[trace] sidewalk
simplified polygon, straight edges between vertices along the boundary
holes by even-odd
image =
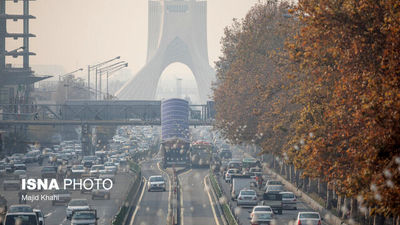
[[[276,179],[281,181],[285,186],[285,188],[289,190],[295,194],[297,196],[301,196],[302,200],[306,203],[313,209],[319,212],[322,218],[323,216],[324,220],[324,221],[331,225],[346,225],[346,223],[336,216],[331,213],[305,193],[298,189],[298,188],[278,174],[273,171],[269,168],[265,167],[264,169],[268,172],[267,173],[271,174],[276,177]]]

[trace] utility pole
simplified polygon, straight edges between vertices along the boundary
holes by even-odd
[[[91,98],[90,93],[90,65],[88,65],[88,85],[87,83],[88,91],[88,100],[92,99]]]

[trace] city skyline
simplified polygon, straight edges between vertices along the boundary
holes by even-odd
[[[32,51],[38,54],[30,58],[32,66],[39,65],[51,65],[62,66],[68,72],[81,67],[85,68],[89,64],[93,64],[119,55],[129,63],[129,68],[134,75],[145,63],[147,48],[147,18],[148,9],[147,0],[140,0],[133,2],[126,0],[119,0],[118,4],[105,0],[88,0],[84,2],[76,0],[65,1],[59,0],[45,0],[32,2],[30,9],[31,14],[38,18],[31,21],[30,32],[38,36],[29,40]],[[209,61],[212,67],[220,54],[220,40],[223,35],[224,28],[232,23],[233,18],[243,18],[248,10],[258,1],[254,0],[249,1],[237,0],[230,1],[226,0],[208,1],[207,19]],[[22,23],[12,21],[7,24],[8,32],[17,32],[22,29]],[[165,70],[172,70],[171,73],[178,73],[185,70],[184,65],[180,64],[172,64]],[[20,41],[10,40],[7,44],[7,51],[19,47]],[[20,3],[11,3],[7,4],[7,13],[19,13],[14,6]],[[7,58],[9,63],[20,64],[18,59]],[[86,71],[76,74],[85,78]]]

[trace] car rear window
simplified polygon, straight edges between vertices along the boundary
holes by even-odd
[[[254,214],[255,219],[272,219],[272,214],[270,213],[258,213]]]
[[[270,212],[271,210],[271,208],[267,207],[257,207],[253,210],[257,212],[260,211],[265,211]]]
[[[150,177],[150,182],[159,182],[164,181],[163,177]]]
[[[243,195],[256,195],[255,191],[249,191],[251,190],[247,191],[241,191],[240,194]]]
[[[300,216],[300,218],[311,219],[319,219],[320,217],[318,213],[301,213]]]

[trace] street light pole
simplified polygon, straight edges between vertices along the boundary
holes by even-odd
[[[88,85],[87,83],[88,91],[88,99],[89,101],[91,97],[90,94],[90,65],[88,65]]]
[[[126,64],[117,65],[119,66],[112,68],[109,69],[111,70],[108,70],[106,75],[107,80],[106,84],[107,82],[107,99],[109,99],[109,94],[108,83],[109,75],[111,75],[116,72],[128,66],[128,63],[124,63]]]
[[[98,88],[98,84],[97,80],[98,78],[97,77],[98,69],[96,66],[95,73],[95,100],[99,100],[97,98],[98,93],[97,95]]]
[[[95,100],[99,99],[98,98],[97,95],[98,97],[97,91],[98,93],[98,84],[97,79],[98,68],[106,64],[115,60],[120,59],[120,56],[118,56],[116,57],[111,59],[100,63],[92,66],[88,65],[88,84],[89,98],[90,100],[90,70],[92,69],[96,69],[95,80]],[[101,83],[101,80],[100,81]]]

